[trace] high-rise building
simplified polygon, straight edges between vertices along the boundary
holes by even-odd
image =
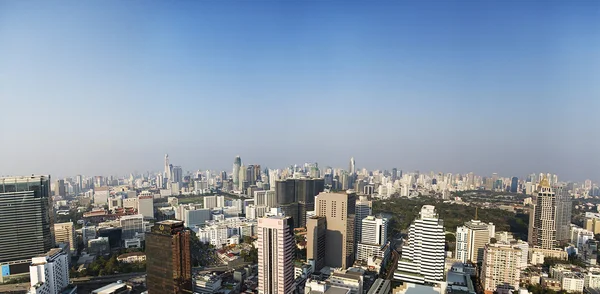
[[[292,218],[279,215],[259,219],[257,232],[258,238],[258,294],[276,294],[276,293],[289,294],[294,293],[294,267],[293,260],[295,253],[295,245]]]
[[[236,188],[236,190],[239,185],[239,176],[241,165],[242,164],[240,156],[239,155],[235,157],[233,165],[233,170],[232,174],[233,184]]]
[[[355,254],[354,250],[355,246],[355,235],[354,237],[356,195],[353,193],[326,193],[322,192],[314,198],[316,207],[315,211],[316,216],[325,217],[326,221],[326,234],[325,238],[326,242],[325,265],[331,267],[340,268],[346,268],[352,266],[354,262]]]
[[[326,243],[326,234],[327,230],[326,221],[325,217],[314,216],[307,219],[307,262],[310,264],[314,264],[314,271],[320,271],[325,265]]]
[[[570,227],[572,215],[572,201],[567,189],[566,185],[557,184],[553,187],[556,197],[556,201],[557,205],[556,212],[556,240],[559,242],[567,242],[570,238]]]
[[[372,214],[372,201],[368,200],[367,196],[359,196],[359,198],[356,202],[356,207],[355,214],[356,212],[355,236],[357,242],[361,242],[362,232],[362,220],[368,216]]]
[[[172,171],[171,182],[174,183],[181,183],[183,180],[183,172],[181,166],[173,166]]]
[[[522,253],[521,249],[510,244],[499,242],[500,243],[488,244],[485,246],[481,274],[481,280],[485,291],[490,293],[495,291],[504,290],[501,292],[506,292],[519,289]]]
[[[183,293],[192,293],[192,264],[190,250],[190,231],[186,230],[182,221],[165,220],[157,223],[151,228],[151,232],[146,233],[147,275],[147,286],[149,294],[168,293],[178,294]]]
[[[512,177],[511,181],[510,192],[515,193],[517,192],[518,186],[518,178],[516,177]]]
[[[63,293],[63,290],[69,286],[69,255],[60,248],[52,248],[45,254],[33,257],[29,268],[30,274],[30,294],[59,294]]]
[[[402,249],[402,257],[398,262],[397,270],[394,274],[394,278],[401,281],[420,284],[431,283],[438,283],[444,281],[445,249],[445,236],[443,222],[438,216],[434,206],[430,205],[424,205],[421,210],[419,217],[413,221],[409,228],[408,240],[404,242]]]
[[[54,196],[62,196],[62,197],[66,196],[66,190],[65,181],[61,179],[62,180],[57,180],[55,183],[54,192]]]
[[[55,243],[69,243],[69,247],[72,252],[77,250],[77,245],[75,232],[73,222],[68,222],[66,223],[55,223],[54,226]]]
[[[164,168],[163,179],[170,179],[171,175],[171,171],[170,167],[169,158],[168,154],[165,154],[164,164]]]
[[[50,178],[46,176],[32,176],[28,177],[16,177],[0,178],[0,263],[24,260],[29,260],[33,257],[48,252],[54,245],[53,229],[52,208],[50,197]],[[13,265],[5,265],[11,267]]]
[[[348,172],[349,174],[354,175],[356,172],[356,168],[355,161],[354,157],[351,157],[349,165],[349,169]]]
[[[551,249],[555,248],[557,241],[557,223],[556,219],[557,213],[557,206],[556,195],[553,191],[545,175],[538,186],[538,192],[534,200],[533,208],[530,214],[528,241],[531,246],[535,246],[544,249]]]
[[[292,216],[295,228],[305,227],[306,223],[306,212],[314,210],[315,206],[314,200],[316,195],[324,190],[324,179],[316,179],[306,178],[294,179],[291,178],[275,182],[275,193],[277,201],[277,204],[282,210],[286,216]]]
[[[484,223],[478,220],[472,220],[467,222],[462,226],[458,227],[456,233],[456,242],[455,257],[465,263],[469,261],[475,264],[480,264],[483,260],[483,253],[485,245],[490,242],[490,227],[495,225]]]
[[[260,191],[255,191],[254,194],[254,204],[257,206],[263,205],[265,206],[274,208],[277,207],[277,200],[275,191],[271,190],[264,190]]]
[[[388,219],[384,218],[372,216],[367,216],[362,222],[361,232],[362,231],[360,243],[371,244],[383,245],[387,242],[388,226]]]

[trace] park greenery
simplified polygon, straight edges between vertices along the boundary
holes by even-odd
[[[146,262],[136,263],[127,263],[119,262],[117,258],[119,254],[114,254],[107,258],[102,256],[98,257],[94,262],[90,263],[87,268],[80,271],[76,271],[75,268],[71,269],[70,274],[71,278],[77,277],[92,276],[102,276],[115,274],[122,273],[141,272],[145,272],[146,268]]]
[[[407,233],[407,230],[413,220],[417,218],[423,205],[434,205],[439,216],[443,221],[446,232],[455,232],[457,227],[462,225],[466,222],[475,219],[476,207],[446,202],[438,198],[422,196],[418,198],[410,198],[402,197],[384,200],[378,200],[373,202],[373,214],[381,214],[390,219],[389,232],[390,236],[396,236],[401,233]],[[478,208],[477,218],[483,222],[494,223],[497,231],[511,231],[517,238],[526,239],[528,230],[528,215],[523,213],[514,213],[495,208]]]

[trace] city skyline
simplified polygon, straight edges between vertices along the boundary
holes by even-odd
[[[600,182],[600,137],[596,136],[600,119],[595,112],[600,104],[600,75],[598,10],[600,3],[581,1],[575,3],[530,1],[522,2],[386,2],[379,5],[351,2],[284,2],[223,3],[203,2],[141,4],[116,2],[89,3],[67,2],[55,3],[9,1],[0,3],[0,68],[2,109],[12,109],[0,116],[4,137],[19,139],[2,147],[0,174],[29,175],[121,174],[136,171],[159,170],[164,153],[172,155],[171,161],[185,169],[230,170],[235,154],[266,167],[280,168],[294,163],[315,162],[347,168],[349,157],[357,158],[356,168],[448,171],[455,173],[497,174],[519,177],[535,171],[548,171],[570,180]]]

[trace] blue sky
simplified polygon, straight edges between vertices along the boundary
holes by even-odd
[[[235,155],[240,154],[244,163],[275,167],[306,162],[345,167],[353,155],[358,167],[451,172],[499,173],[508,176],[544,171],[556,173],[563,179],[600,179],[600,2],[592,1],[236,1],[0,1],[0,122],[4,138],[0,155],[0,174],[49,173],[55,175],[127,173],[131,171],[161,170],[164,152],[185,169],[230,169]]]

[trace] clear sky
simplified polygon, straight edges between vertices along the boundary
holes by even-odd
[[[103,175],[162,169],[164,153],[170,153],[171,161],[187,170],[203,169],[230,170],[235,156],[239,154],[246,165],[254,163],[273,168],[316,161],[323,165],[347,167],[349,158],[355,156],[358,168],[459,172],[521,176],[531,172],[551,172],[566,180],[600,179],[600,1],[305,1],[0,1],[0,122],[3,138],[0,142],[0,174]]]

